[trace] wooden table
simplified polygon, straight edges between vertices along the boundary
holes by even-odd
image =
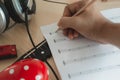
[[[61,18],[65,5],[52,3],[41,1],[43,0],[36,0],[37,6],[37,10],[35,16],[34,14],[30,22],[30,31],[32,35],[33,39],[35,43],[36,44],[37,44],[44,40],[44,38],[40,30],[40,26],[49,24],[59,21],[60,17]],[[32,48],[32,46],[27,34],[25,26],[22,24],[17,24],[16,27],[14,27],[6,32],[0,35],[0,45],[15,44],[17,47],[18,57],[13,59],[3,60],[0,61],[0,71],[1,71],[9,65],[11,64],[22,55],[30,49]],[[118,0],[107,0],[109,1],[105,3],[101,3],[99,0],[97,3],[98,7],[100,10],[112,8],[120,7],[120,1]],[[52,57],[49,61],[50,63],[57,73],[59,75],[57,71],[57,69],[54,63],[53,59]],[[55,0],[53,1],[58,1],[70,3],[76,1],[74,0]],[[54,76],[50,70],[50,78],[48,79],[52,80],[55,80]]]

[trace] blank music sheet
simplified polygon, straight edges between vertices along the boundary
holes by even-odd
[[[56,32],[58,33],[54,32],[58,29],[56,22],[55,24],[53,24],[41,27],[42,32],[46,39],[48,43],[50,48],[55,62],[61,76],[62,80],[120,80],[120,49],[112,45],[108,44],[101,44],[87,39],[83,37],[80,37],[76,39],[72,40],[69,39],[62,34],[62,31]],[[104,16],[112,21],[117,23],[120,22],[120,8],[115,8],[117,9],[113,9],[102,11],[102,13]]]

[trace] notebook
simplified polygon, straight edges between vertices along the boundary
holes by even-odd
[[[80,37],[76,39],[72,40],[69,39],[62,34],[62,31],[56,32],[58,33],[54,32],[58,29],[57,23],[53,23],[53,24],[41,27],[41,30],[48,43],[50,48],[56,65],[62,79],[63,80],[120,80],[120,49],[112,45],[108,44],[101,44],[87,39],[83,37]],[[120,21],[120,8],[114,8],[116,9],[111,9],[102,11],[101,13],[107,18],[116,23],[119,23]]]

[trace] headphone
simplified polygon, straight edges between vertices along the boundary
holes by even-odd
[[[4,32],[9,28],[10,18],[13,18],[11,19],[17,23],[25,23],[25,11],[27,10],[28,15],[27,13],[28,19],[29,20],[30,20],[33,13],[34,15],[36,10],[36,5],[35,0],[4,0],[0,1],[0,33],[3,33]]]

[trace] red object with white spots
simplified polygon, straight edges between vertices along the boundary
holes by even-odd
[[[0,73],[0,80],[48,80],[49,71],[48,70],[46,66],[42,61],[35,59],[24,59],[26,60],[22,60],[18,62],[17,62],[14,64],[13,64],[1,72]]]

